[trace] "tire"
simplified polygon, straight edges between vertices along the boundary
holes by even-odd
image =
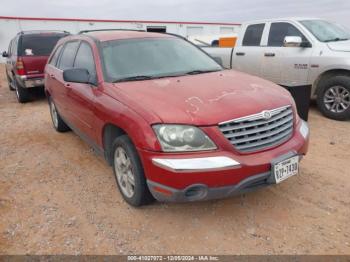
[[[130,139],[127,135],[122,135],[115,139],[113,145],[113,170],[119,190],[123,197],[126,202],[132,206],[136,207],[151,203],[154,199],[149,191],[146,181],[142,164],[139,156],[135,147]]]
[[[48,100],[49,100],[50,113],[52,121],[54,127],[57,132],[66,132],[70,130],[70,129],[62,119],[58,112],[54,103],[52,99],[49,96]]]
[[[10,77],[9,77],[7,73],[6,74],[7,79],[9,88],[10,91],[15,91],[15,87],[14,89],[12,85],[11,86],[11,82],[12,82]]]
[[[14,79],[13,82],[14,88],[15,86],[16,96],[19,103],[25,103],[29,101],[30,99],[30,95],[28,90],[24,88],[19,84],[18,83],[16,79]]]
[[[322,114],[331,119],[342,121],[345,120],[350,119],[350,76],[342,76],[340,75],[329,78],[324,81],[320,83],[319,88],[317,94],[317,103],[318,107]]]

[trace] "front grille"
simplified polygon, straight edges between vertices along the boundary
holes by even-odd
[[[219,128],[224,135],[237,150],[243,152],[252,152],[279,145],[286,141],[292,136],[293,130],[293,111],[291,106],[284,106],[276,109],[263,111],[257,114],[247,116],[243,117],[220,123],[219,124]]]

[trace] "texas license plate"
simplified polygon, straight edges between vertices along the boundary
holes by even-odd
[[[277,163],[273,166],[273,171],[275,178],[275,180],[277,184],[294,175],[298,174],[299,166],[299,156],[296,156],[289,158]]]

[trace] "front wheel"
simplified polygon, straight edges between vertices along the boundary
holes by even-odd
[[[148,188],[144,174],[143,167],[136,149],[129,137],[127,135],[123,135],[117,138],[116,138],[113,144],[113,169],[117,183],[119,189],[123,197],[126,202],[133,206],[139,206],[147,204],[154,200]]]
[[[322,114],[329,118],[336,120],[343,120],[350,119],[350,76],[336,76],[323,81],[320,85],[317,96],[317,104]]]

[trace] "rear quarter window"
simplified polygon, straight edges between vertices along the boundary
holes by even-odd
[[[57,61],[62,49],[62,45],[60,45],[55,51],[55,52],[51,58],[49,62],[49,64],[53,65],[54,66],[58,65],[57,64]]]
[[[48,35],[42,34],[44,35],[23,35],[21,40],[20,51],[21,56],[49,56],[54,47],[59,39],[65,35],[61,34],[63,35]]]
[[[247,28],[243,39],[242,46],[260,46],[260,44],[262,36],[264,30],[265,24],[263,23],[264,24],[259,24],[249,25]]]

